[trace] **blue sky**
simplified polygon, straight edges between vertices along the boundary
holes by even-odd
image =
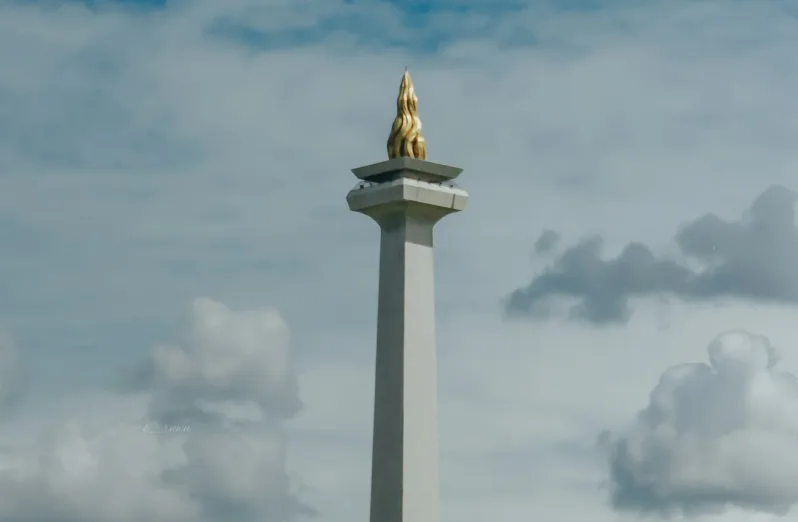
[[[276,522],[310,515],[334,522],[367,517],[378,254],[375,224],[347,210],[345,195],[356,182],[349,169],[382,160],[401,73],[408,66],[416,86],[430,160],[464,168],[458,183],[471,193],[468,210],[438,224],[436,242],[442,469],[444,520],[524,519],[621,521],[672,514],[702,521],[797,520],[798,448],[794,307],[798,299],[798,241],[793,212],[798,133],[795,1],[448,2],[242,0],[158,2],[0,1],[0,295],[0,521],[213,520],[224,513],[230,520]],[[170,421],[192,426],[191,433],[152,435],[140,427]],[[557,241],[537,253],[535,243],[546,229]]]

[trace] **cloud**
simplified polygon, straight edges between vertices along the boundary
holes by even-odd
[[[661,295],[674,296],[687,300],[707,300],[719,298],[735,298],[794,304],[798,302],[798,237],[795,220],[795,193],[781,186],[772,186],[763,192],[754,202],[747,214],[740,221],[728,222],[711,213],[684,225],[676,235],[675,240],[684,258],[702,265],[699,269],[655,254],[649,246],[638,242],[629,243],[616,258],[602,259],[602,237],[586,239],[569,248],[527,286],[512,293],[506,305],[510,313],[538,316],[551,314],[546,302],[555,297],[576,298],[579,302],[570,309],[571,317],[598,323],[622,322],[630,317],[629,298]]]
[[[140,521],[160,519],[182,521],[196,520],[200,514],[198,508],[186,492],[165,488],[160,475],[168,456],[155,437],[144,434],[133,426],[107,426],[99,432],[87,430],[80,421],[73,420],[56,427],[34,448],[16,449],[12,459],[0,473],[0,520],[35,520],[39,522],[85,522],[101,520]]]
[[[125,396],[105,397],[103,412],[114,411],[112,416],[78,414],[55,426],[36,444],[12,449],[0,467],[0,520],[35,520],[39,522],[68,522],[178,520],[285,521],[314,512],[297,499],[286,471],[286,444],[278,421],[296,415],[300,404],[292,366],[287,326],[277,312],[269,309],[234,312],[221,303],[203,297],[194,302],[187,334],[181,344],[153,349],[147,371],[139,382],[147,406],[140,411],[130,407]]]
[[[543,231],[534,244],[534,249],[536,254],[545,254],[551,251],[556,245],[560,238],[560,235],[552,230],[548,229]]]
[[[632,427],[610,443],[610,459],[612,502],[616,509],[667,514],[695,514],[720,511],[733,507],[782,514],[798,503],[798,377],[778,370],[776,353],[767,338],[739,330],[720,334],[709,346],[709,363],[697,363],[675,366],[666,371],[650,395],[650,404],[639,413]]]
[[[223,304],[207,298],[200,298],[193,303],[188,336],[181,345],[159,345],[155,347],[145,367],[138,373],[140,386],[155,390],[152,405],[151,415],[164,423],[177,424],[199,413],[201,409],[196,403],[197,399],[214,402],[251,401],[272,419],[292,418],[301,408],[296,377],[293,371],[289,348],[290,331],[277,310],[269,309],[234,312]]]

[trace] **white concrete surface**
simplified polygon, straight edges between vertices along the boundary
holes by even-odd
[[[462,190],[416,179],[425,162],[416,161],[412,170],[377,172],[372,179],[390,179],[367,187],[355,187],[347,198],[351,210],[363,213],[373,218],[381,227],[377,343],[370,522],[440,522],[438,433],[437,428],[437,382],[435,330],[433,227],[444,215],[464,209],[468,195]],[[434,179],[441,166],[433,164],[427,179]]]

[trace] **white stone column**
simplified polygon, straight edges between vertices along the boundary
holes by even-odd
[[[460,169],[409,158],[399,158],[353,170],[368,186],[355,187],[347,197],[350,209],[371,216],[381,227],[379,286],[370,522],[440,522],[437,415],[437,379],[435,333],[433,230],[435,223],[446,215],[463,209],[468,197],[465,192],[450,185],[450,181],[459,174]]]

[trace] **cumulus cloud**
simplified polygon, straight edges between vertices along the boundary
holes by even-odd
[[[630,430],[611,441],[610,459],[612,502],[616,509],[667,514],[695,514],[721,511],[732,507],[782,514],[798,503],[798,377],[778,370],[776,353],[767,338],[739,330],[720,334],[709,346],[709,363],[682,364],[666,371],[650,395],[650,404],[640,412]]]
[[[223,304],[203,297],[193,303],[191,325],[182,345],[157,345],[139,376],[138,386],[155,390],[150,414],[160,421],[175,424],[208,412],[201,404],[252,402],[270,418],[280,419],[294,416],[301,408],[296,377],[291,366],[289,347],[290,331],[277,310],[269,309],[235,312]]]
[[[649,246],[639,242],[629,243],[616,258],[602,259],[603,238],[593,237],[582,241],[566,250],[527,286],[512,293],[506,306],[508,312],[536,317],[550,314],[547,302],[554,297],[576,298],[579,302],[571,308],[571,317],[598,323],[623,322],[630,316],[629,298],[659,295],[670,295],[689,300],[705,300],[723,297],[740,298],[792,304],[798,303],[798,236],[795,221],[795,193],[781,186],[772,186],[763,192],[754,202],[747,214],[740,221],[726,221],[714,214],[708,214],[684,225],[674,237],[684,257],[700,264],[699,270],[655,254]]]
[[[300,406],[291,360],[288,328],[276,311],[269,309],[238,312],[205,297],[194,302],[188,330],[181,343],[153,348],[146,370],[138,373],[138,382],[147,404],[141,411],[125,410],[125,396],[112,397],[109,409],[127,411],[128,417],[91,421],[77,416],[52,429],[39,443],[10,452],[0,467],[0,520],[35,520],[39,522],[58,522],[182,520],[283,521],[314,513],[295,497],[285,464],[286,443],[278,422],[296,414]]]
[[[187,491],[164,487],[161,476],[168,452],[155,437],[142,433],[135,425],[107,426],[100,431],[87,430],[82,421],[71,420],[54,428],[35,447],[17,448],[0,473],[0,520],[34,520],[38,522],[84,522],[102,520],[136,521],[155,520],[189,521],[199,519],[200,511]]]

